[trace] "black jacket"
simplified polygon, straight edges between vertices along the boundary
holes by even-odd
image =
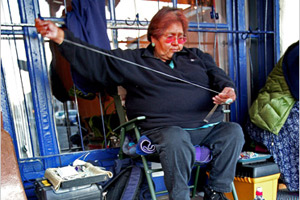
[[[212,99],[216,94],[207,90],[174,79],[142,68],[115,58],[82,48],[70,43],[65,40],[59,47],[62,54],[70,63],[73,69],[99,87],[99,90],[103,87],[122,85],[127,90],[126,103],[127,112],[129,119],[139,116],[146,116],[146,120],[140,123],[142,128],[147,129],[162,126],[179,126],[185,128],[194,128],[206,124],[202,121],[214,105]],[[196,48],[185,48],[180,52],[175,53],[172,59],[176,68],[171,69],[168,64],[153,56],[153,49],[150,45],[146,48],[131,50],[124,50],[118,49],[110,51],[101,49],[101,51],[143,66],[183,79],[214,90],[220,92],[226,87],[234,87],[232,80],[226,75],[224,71],[217,66],[210,55],[201,51]],[[211,122],[223,121],[223,116],[220,106],[211,119]],[[71,32],[65,30],[65,39],[75,42],[90,46],[74,37]]]

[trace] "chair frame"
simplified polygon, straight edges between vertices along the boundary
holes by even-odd
[[[112,131],[120,131],[120,144],[119,159],[123,159],[124,158],[124,154],[122,150],[122,148],[125,138],[126,133],[130,131],[135,130],[134,131],[137,141],[141,138],[139,128],[136,124],[138,122],[142,120],[145,120],[146,118],[145,116],[141,116],[128,121],[126,121],[126,116],[125,111],[121,103],[121,99],[120,99],[119,95],[113,95],[117,112],[120,120],[120,126],[119,126]],[[163,194],[169,192],[167,191],[168,190],[155,192],[155,188],[152,179],[151,174],[155,172],[159,172],[163,170],[161,169],[150,169],[148,165],[148,161],[144,155],[139,156],[141,157],[146,177],[149,187],[150,192],[152,199],[153,200],[157,200],[156,195]],[[193,198],[197,192],[197,188],[199,177],[201,166],[203,166],[203,164],[197,163],[195,163],[196,171],[194,183],[194,185],[188,186],[192,189],[192,193],[191,197]],[[233,198],[234,200],[238,200],[238,198],[235,187],[233,181],[232,183],[232,192]]]

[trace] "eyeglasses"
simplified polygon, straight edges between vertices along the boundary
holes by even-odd
[[[183,44],[187,41],[187,37],[185,36],[181,36],[177,37],[173,35],[169,35],[164,37],[166,37],[166,38],[165,42],[168,43],[172,43],[176,41],[177,38],[178,45],[179,44]]]

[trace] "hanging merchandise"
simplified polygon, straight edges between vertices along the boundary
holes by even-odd
[[[105,11],[105,1],[83,0],[73,0],[71,6],[72,4],[72,10],[66,14],[65,24],[67,29],[71,31],[75,36],[88,43],[95,46],[103,49],[110,50],[110,44],[109,39],[107,33],[107,25]],[[101,91],[104,95],[104,88],[98,88],[102,86],[93,84],[89,81],[81,76],[75,71],[73,71],[71,66],[71,74],[73,82],[75,86],[70,91],[74,89],[73,93],[75,93],[81,99],[78,99],[78,108],[80,111],[81,117],[88,118],[94,116],[103,115],[102,111],[101,113],[102,108],[96,109],[102,106],[101,99],[97,99],[93,93]],[[104,107],[108,105],[113,99],[109,97],[105,97],[103,94]]]
[[[110,46],[109,39],[107,33],[107,28],[105,12],[105,1],[81,0],[72,0],[72,7],[71,11],[67,12],[65,20],[65,28],[71,31],[74,35],[82,40],[87,42],[98,47],[109,50]],[[100,90],[98,88],[82,77],[77,73],[71,70],[69,64],[60,54],[56,46],[50,43],[50,47],[52,52],[53,58],[51,64],[51,74],[52,92],[56,98],[62,102],[70,100],[70,97],[74,97],[74,93],[81,98],[90,100],[96,98],[92,93]],[[73,83],[75,83],[75,88],[73,87]]]
[[[107,33],[107,28],[105,12],[105,1],[83,0],[72,0],[72,10],[67,13],[65,22],[66,28],[72,32],[75,36],[88,43],[96,46],[103,49],[110,50],[110,44],[109,39]],[[84,79],[76,72],[71,70],[73,80],[75,84],[81,91],[86,92],[95,92],[100,90],[88,81]]]

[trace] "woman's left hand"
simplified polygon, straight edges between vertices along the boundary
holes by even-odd
[[[216,104],[230,104],[236,100],[236,96],[235,91],[234,89],[229,87],[225,87],[222,91],[222,92],[212,98],[215,105]]]

